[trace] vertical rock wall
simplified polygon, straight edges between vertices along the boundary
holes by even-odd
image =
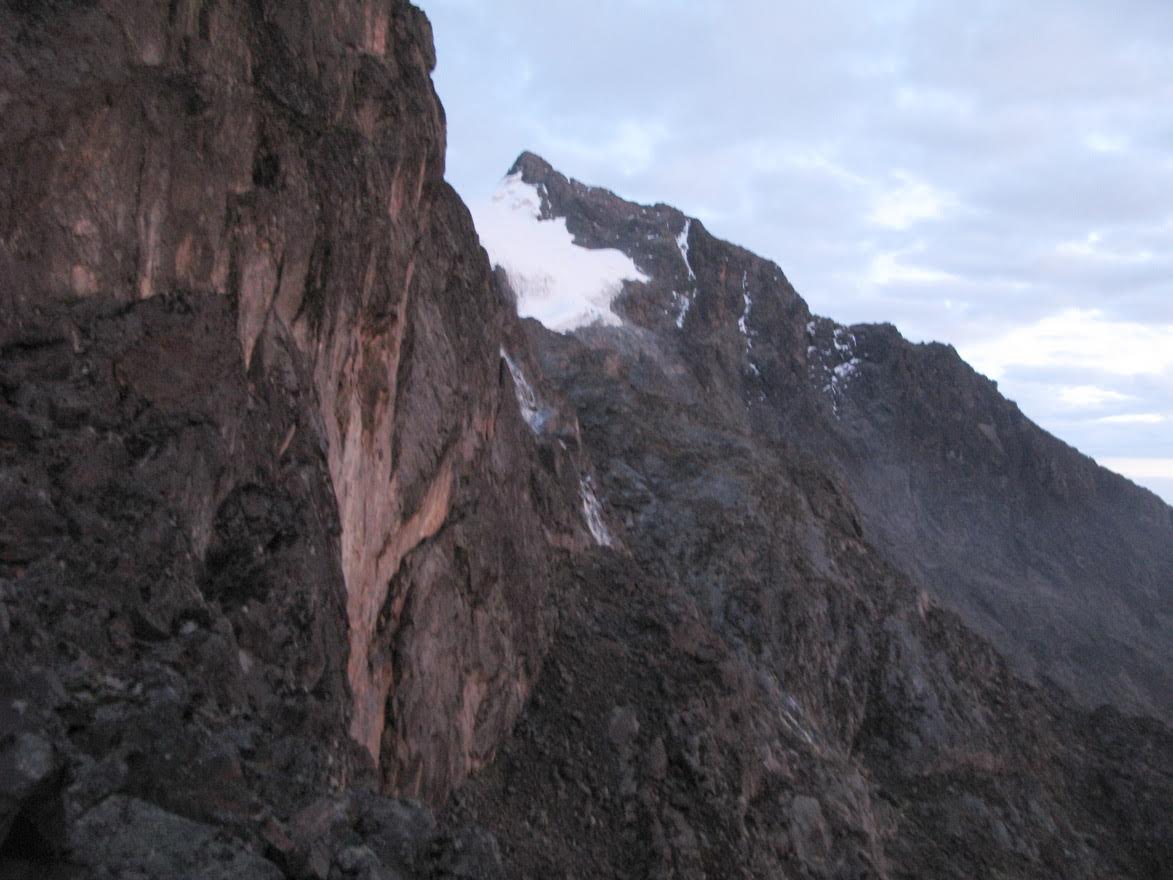
[[[275,367],[263,352],[280,350],[289,362],[286,385],[302,396],[311,427],[290,426],[286,445],[309,433],[321,439],[337,509],[339,560],[345,591],[350,734],[378,762],[389,789],[436,800],[486,759],[515,716],[536,672],[546,634],[539,612],[546,581],[547,533],[534,510],[543,485],[499,355],[507,304],[497,293],[467,212],[443,180],[444,116],[428,77],[434,64],[430,26],[418,9],[398,0],[216,2],[212,0],[62,2],[9,3],[0,14],[0,301],[3,338],[17,340],[49,309],[76,310],[78,302],[119,303],[132,312],[151,299],[186,296],[199,315],[220,297],[230,310],[244,373],[254,390]],[[215,513],[235,486],[215,485],[214,496],[193,502],[189,533],[196,558],[206,562]],[[194,393],[216,396],[219,354],[183,339]],[[553,531],[577,528],[566,518]]]

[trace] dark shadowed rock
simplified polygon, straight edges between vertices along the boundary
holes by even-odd
[[[81,816],[71,831],[71,848],[80,863],[98,868],[113,877],[188,877],[194,880],[280,880],[282,873],[275,865],[215,828],[188,820],[133,798],[114,796]]]

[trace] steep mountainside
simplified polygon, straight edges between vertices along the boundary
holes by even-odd
[[[0,878],[231,878],[862,877],[1169,878],[1173,859],[1173,735],[1160,721],[1078,708],[1061,689],[1027,684],[949,609],[933,578],[967,558],[919,541],[928,521],[948,536],[983,528],[993,566],[1009,555],[989,493],[1014,501],[1007,516],[1035,516],[1040,484],[1085,513],[1036,521],[1058,550],[1031,545],[1034,570],[1078,571],[1112,562],[1134,580],[1109,597],[1089,580],[1080,601],[1029,594],[1058,626],[1100,607],[1125,635],[1138,614],[1149,631],[1120,673],[1136,705],[1157,705],[1169,594],[1166,508],[1098,471],[1077,482],[1067,453],[993,397],[974,396],[975,425],[943,419],[964,369],[939,350],[910,347],[885,328],[844,329],[812,317],[779,271],[667,207],[641,208],[564,179],[534,156],[523,156],[503,210],[520,210],[523,250],[493,272],[467,210],[443,180],[444,116],[429,79],[434,60],[429,23],[407,0],[24,0],[0,5]],[[1129,532],[1107,561],[1059,563],[1064,552],[1095,552],[1080,529]],[[969,479],[973,519],[922,482]],[[985,443],[999,445],[1015,468],[990,483]],[[1008,651],[1038,652],[1007,623]],[[517,309],[571,330],[564,334],[518,318]],[[995,597],[970,578],[960,596]],[[889,494],[903,472],[910,502]]]
[[[1016,670],[1034,679],[1053,678],[1089,707],[1107,703],[1173,720],[1173,508],[1040,430],[947,346],[909,344],[889,325],[842,326],[812,315],[777,266],[709,235],[702,224],[666,206],[643,207],[564,178],[538,157],[525,153],[514,168],[512,180],[533,187],[545,218],[560,217],[581,246],[615,249],[629,256],[645,281],[629,283],[611,307],[628,322],[647,331],[695,381],[712,411],[746,424],[756,437],[800,446],[841,477],[871,539],[887,558],[940,598],[1013,660]]]
[[[491,757],[534,682],[550,635],[543,612],[553,548],[590,544],[575,466],[561,445],[540,452],[516,405],[513,379],[500,355],[512,314],[479,250],[468,212],[443,180],[444,118],[429,79],[434,54],[428,21],[407,2],[102,2],[7,3],[0,10],[0,183],[0,744],[0,858],[52,855],[112,871],[161,875],[167,858],[183,865],[227,827],[248,844],[223,844],[230,865],[268,877],[257,847],[297,865],[315,827],[329,828],[346,787],[368,784],[435,803]]]
[[[563,178],[535,156],[523,155],[502,190],[504,206],[604,254],[611,268],[617,251],[632,260],[620,287],[613,270],[597,273],[613,300],[590,298],[578,313],[550,288],[566,258],[554,247],[548,272],[530,249],[550,233],[481,231],[515,287],[523,314],[572,316],[570,336],[527,324],[543,373],[572,404],[599,475],[606,514],[622,551],[576,567],[560,588],[562,621],[550,666],[500,763],[461,791],[449,814],[492,827],[524,876],[548,876],[571,865],[575,876],[1047,877],[1170,876],[1173,834],[1165,806],[1173,795],[1168,728],[1107,709],[1088,717],[1060,689],[1040,690],[1018,679],[993,649],[932,598],[868,515],[868,496],[860,502],[864,444],[878,442],[855,407],[904,407],[887,418],[916,417],[907,434],[956,436],[954,410],[933,408],[956,376],[994,392],[942,346],[910,347],[889,328],[842,328],[812,316],[775,266],[713,238],[670,207],[640,207]],[[1138,507],[1075,512],[1073,529],[1099,518],[1157,534],[1167,508],[1110,474],[1092,474]],[[1163,546],[1133,546],[1130,560],[1168,593]],[[911,360],[922,375],[884,388],[891,361]],[[1021,431],[1046,451],[1064,448],[1018,416]],[[885,458],[927,468],[909,440]],[[998,486],[1010,496],[1034,492],[1024,473],[1021,486]],[[1110,607],[1119,598],[1100,583],[1098,601]],[[1060,557],[1079,545],[1039,548]],[[1047,463],[1024,454],[1023,471]],[[1169,673],[1151,656],[1149,673]],[[891,503],[899,517],[919,514]],[[972,528],[993,531],[976,515]]]
[[[1058,691],[1039,691],[1016,678],[995,651],[876,553],[855,507],[821,461],[785,443],[763,442],[746,425],[710,408],[704,388],[639,328],[589,328],[565,337],[531,326],[545,372],[569,396],[581,421],[584,443],[599,465],[600,490],[612,530],[628,553],[602,549],[567,573],[557,588],[561,626],[532,702],[498,762],[459,791],[447,815],[490,827],[519,876],[636,877],[1168,878],[1173,859],[1173,830],[1167,806],[1173,796],[1173,737],[1165,726],[1105,709],[1087,716]]]

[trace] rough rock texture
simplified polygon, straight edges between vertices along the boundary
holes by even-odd
[[[337,511],[348,624],[347,678],[353,698],[350,732],[379,761],[392,788],[436,799],[484,760],[521,705],[546,635],[538,617],[546,562],[542,527],[527,500],[522,425],[500,414],[502,394],[498,342],[504,317],[463,205],[443,182],[444,119],[428,77],[434,58],[427,19],[407,3],[111,3],[21,5],[4,13],[4,131],[0,256],[12,333],[34,309],[79,299],[131,303],[188,292],[198,315],[217,295],[230,303],[244,368],[271,375],[268,350],[289,351],[324,445]],[[516,527],[498,537],[491,526],[508,512]],[[459,549],[467,558],[462,572],[451,567]],[[434,670],[425,682],[412,672],[422,666]],[[198,523],[194,553],[205,552]]]
[[[176,839],[155,855],[181,864],[210,857],[224,833],[224,871],[271,877],[258,858],[275,858],[287,873],[326,876],[336,850],[302,851],[314,838],[298,817],[358,785],[441,804],[451,788],[486,762],[522,707],[548,642],[545,602],[552,547],[579,548],[592,540],[580,510],[574,453],[535,436],[523,419],[502,347],[515,318],[477,243],[468,212],[443,180],[444,118],[428,77],[434,62],[429,23],[407,2],[45,2],[6,3],[0,10],[0,728],[0,860],[61,860],[129,876],[166,874],[136,837]],[[350,820],[345,811],[315,833],[325,841]]]
[[[536,155],[524,153],[513,169],[541,190],[545,216],[562,216],[581,245],[621,249],[653,280],[629,286],[614,308],[657,341],[672,369],[683,369],[708,407],[769,441],[780,440],[803,448],[841,479],[876,547],[1007,654],[1021,675],[1057,681],[1089,707],[1107,703],[1173,720],[1173,508],[1039,429],[947,345],[910,345],[889,325],[842,326],[813,315],[776,265],[709,235],[702,224],[665,205],[640,206],[562,176]],[[687,264],[676,238],[686,231]]]
[[[601,550],[562,576],[559,631],[532,703],[497,764],[456,794],[447,816],[490,827],[519,876],[710,877],[1168,877],[1173,863],[1173,828],[1164,805],[1173,802],[1173,735],[1162,723],[1104,708],[1090,715],[1060,689],[1023,682],[993,648],[940,603],[865,512],[859,471],[851,470],[852,395],[949,399],[953,371],[887,389],[869,389],[864,328],[843,329],[813,318],[777,268],[690,225],[688,266],[675,242],[687,220],[672,208],[637,206],[563,178],[531,154],[515,166],[543,195],[546,216],[563,216],[582,244],[623,248],[653,281],[627,287],[617,305],[628,325],[586,328],[567,337],[527,324],[543,372],[571,403],[597,474],[607,522],[627,554]],[[1150,495],[1102,474],[1105,487],[1137,503],[1075,515],[1075,530],[1098,518],[1142,529],[1156,507]],[[1166,550],[1144,534],[1112,552],[1149,572],[1161,598]],[[946,434],[954,414],[925,404],[907,431]],[[1078,548],[1060,531],[1037,552],[1059,557]],[[943,348],[900,346],[910,359],[929,361]],[[1028,424],[1020,429],[1046,451],[1059,445]],[[972,526],[990,542],[1004,538],[979,516]],[[1112,608],[1119,598],[1102,583],[1095,602]],[[1149,681],[1169,670],[1150,655]]]
[[[1167,877],[1173,855],[1173,826],[1164,807],[1173,797],[1173,734],[1157,721],[1123,716],[1109,708],[1089,716],[1060,691],[1039,690],[1016,678],[996,651],[888,563],[871,545],[860,515],[823,463],[794,446],[762,439],[715,407],[679,362],[639,328],[594,328],[565,338],[531,326],[546,374],[568,395],[579,415],[585,447],[595,456],[608,521],[631,555],[601,549],[575,565],[558,587],[560,627],[533,701],[497,763],[457,792],[447,815],[453,821],[482,823],[498,836],[504,858],[522,878],[567,874],[584,877]]]

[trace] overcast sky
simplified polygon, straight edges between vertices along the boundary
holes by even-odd
[[[448,178],[469,202],[485,201],[521,149],[536,150],[565,174],[641,202],[668,202],[703,220],[710,231],[778,262],[815,311],[845,322],[891,320],[911,339],[949,341],[1044,428],[1173,500],[1173,0],[969,0],[807,0],[595,0],[418,0],[433,21],[439,58],[436,81],[449,121]]]

